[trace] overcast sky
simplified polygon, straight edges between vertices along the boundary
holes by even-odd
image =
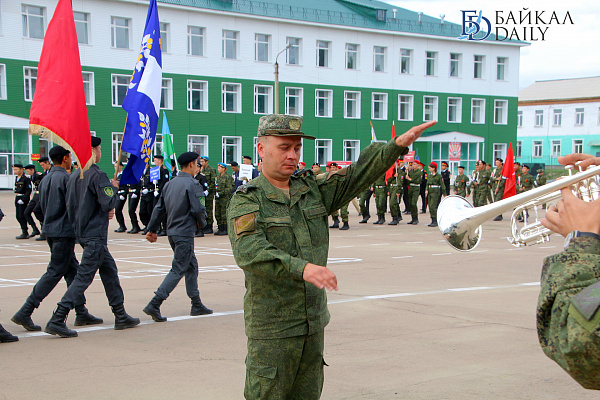
[[[546,25],[547,29],[545,41],[530,42],[532,45],[521,48],[519,89],[521,89],[539,80],[596,76],[600,76],[600,0],[577,0],[567,1],[549,0],[539,1],[505,0],[501,1],[481,0],[405,0],[399,1],[387,0],[387,2],[412,11],[421,11],[428,15],[438,18],[440,14],[445,14],[445,19],[450,22],[462,24],[461,10],[483,10],[482,14],[491,21],[494,33],[496,11],[503,11],[502,15],[507,16],[510,10],[518,19],[518,12],[526,8],[534,12],[545,10],[544,19],[547,23],[553,11],[557,13],[561,24]],[[563,19],[568,10],[575,24],[562,25]]]

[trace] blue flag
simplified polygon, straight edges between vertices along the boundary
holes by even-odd
[[[121,178],[121,184],[134,184],[138,183],[145,170],[146,165],[150,160],[151,152],[155,142],[161,97],[162,75],[162,61],[160,41],[160,30],[157,6],[156,0],[151,0],[150,3],[140,51],[122,107],[128,114],[122,144],[122,150],[130,154],[130,158]]]

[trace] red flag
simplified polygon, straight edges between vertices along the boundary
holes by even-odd
[[[72,153],[79,163],[82,172],[92,165],[91,137],[83,84],[76,30],[74,20],[71,0],[59,0],[52,19],[48,25],[38,66],[37,83],[30,113],[30,119],[29,134],[38,135],[66,148]]]
[[[502,179],[506,179],[505,180],[503,199],[516,195],[516,180],[514,168],[514,161],[513,156],[512,143],[510,143],[505,161],[502,172]]]
[[[388,183],[388,179],[390,179],[395,173],[396,163],[394,163],[394,165],[387,171],[385,175],[385,180],[387,186]],[[392,141],[395,137],[395,124],[393,120],[391,137]]]

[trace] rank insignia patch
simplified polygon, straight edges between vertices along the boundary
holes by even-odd
[[[253,233],[257,231],[256,214],[255,213],[251,213],[237,217],[234,221],[236,235],[238,238],[247,234]]]

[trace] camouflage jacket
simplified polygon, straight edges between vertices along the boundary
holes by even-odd
[[[454,183],[454,188],[458,193],[458,191],[467,189],[467,188],[469,184],[469,178],[464,174],[460,174],[456,176]]]
[[[418,185],[420,186],[422,174],[422,170],[414,168],[408,171],[407,176],[411,178],[413,180],[407,180],[409,185]]]
[[[372,185],[373,189],[387,189],[385,181],[385,174],[383,174],[375,180],[375,181]]]
[[[445,196],[446,191],[446,187],[441,174],[437,173],[435,175],[430,173],[427,182],[427,191],[431,194],[437,193],[438,194],[444,194]]]
[[[333,174],[321,174],[317,176],[307,170],[290,178],[289,198],[283,190],[274,187],[263,175],[238,188],[231,200],[228,209],[228,230],[233,252],[237,265],[244,270],[246,291],[244,302],[244,309],[246,333],[249,338],[262,339],[292,337],[320,332],[328,323],[330,318],[327,306],[326,291],[302,280],[304,268],[308,262],[323,266],[327,264],[329,241],[328,215],[342,207],[363,191],[395,162],[399,155],[407,153],[409,149],[400,147],[391,141],[386,145],[375,142],[362,151],[357,162]]]
[[[208,165],[207,167],[203,168],[202,172],[205,176],[207,180],[209,193],[214,194],[215,192],[215,186],[216,182],[217,174],[216,170],[212,167]]]
[[[488,185],[491,174],[490,172],[484,170],[482,171],[477,171],[475,174],[475,180],[477,184],[473,186],[473,190],[476,191],[482,191],[487,190],[489,191]]]
[[[399,168],[395,168],[398,176],[393,176],[388,179],[388,191],[392,188],[397,188],[402,189],[403,187],[403,182],[406,175],[406,173],[403,169]]]
[[[495,168],[492,175],[490,179],[490,182],[494,191],[498,188],[499,193],[504,191],[504,185],[505,183],[503,178],[502,180],[502,169],[500,168]]]
[[[520,188],[519,188],[521,192],[530,190],[533,188],[534,182],[534,178],[529,174],[522,174],[520,178]]]
[[[536,187],[542,186],[546,184],[547,182],[547,177],[544,175],[538,175],[540,174],[536,175],[535,181],[534,183]]]
[[[566,251],[547,257],[544,261],[541,280],[541,289],[537,310],[537,327],[539,340],[545,354],[557,363],[578,382],[587,389],[600,389],[600,316],[600,286],[589,287],[600,281],[600,241],[591,237],[573,238]]]
[[[231,197],[235,185],[233,179],[229,174],[225,173],[225,174],[217,176],[216,179],[215,191],[219,194],[219,199]]]

